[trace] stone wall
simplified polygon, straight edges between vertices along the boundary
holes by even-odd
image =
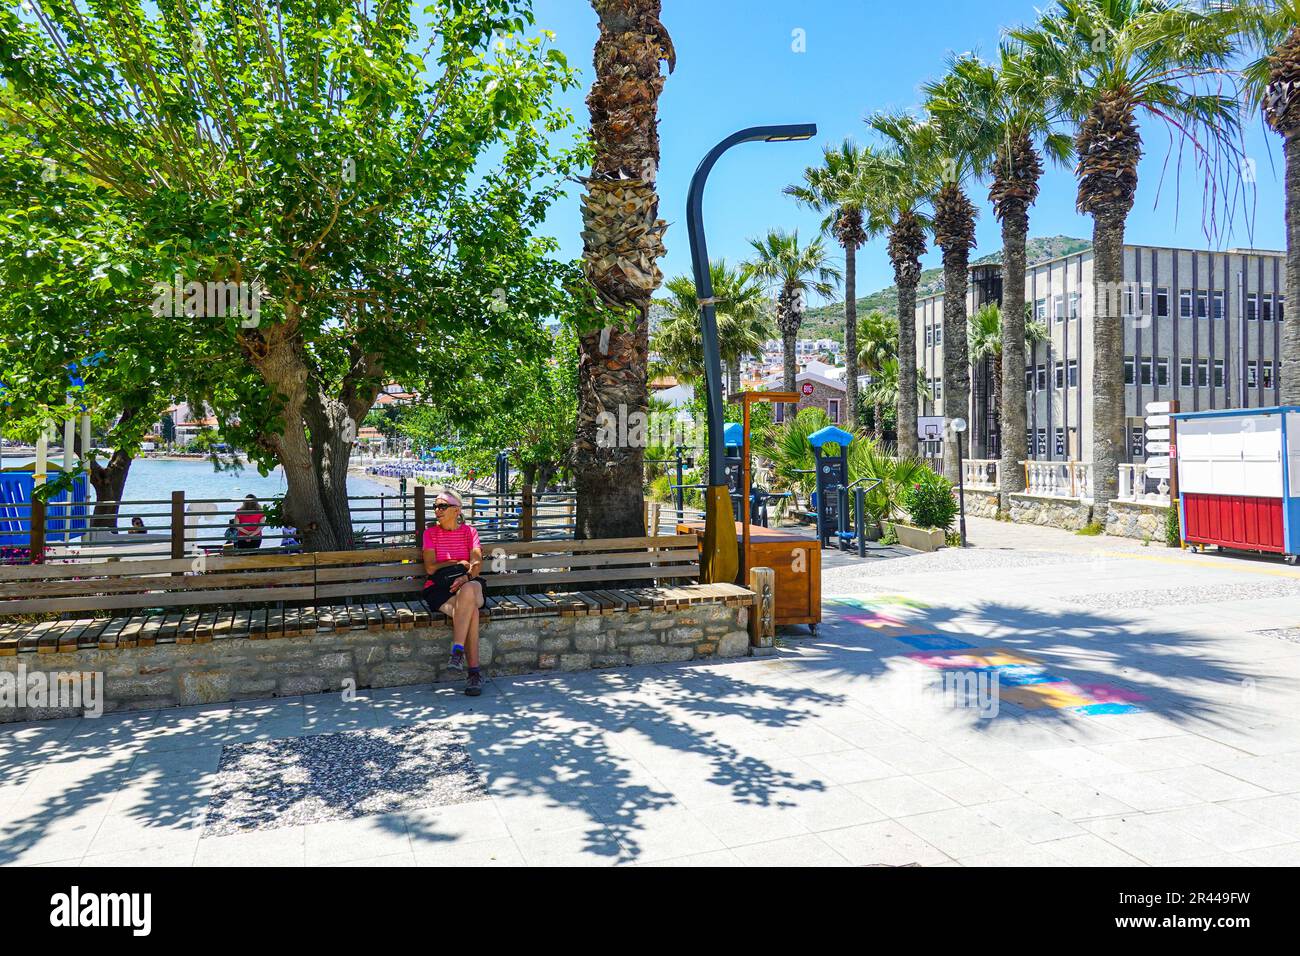
[[[964,493],[966,513],[970,516],[986,518],[996,518],[999,510],[999,494],[993,491],[966,489]]]
[[[54,653],[24,653],[0,658],[0,673],[103,673],[104,712],[158,708],[315,693],[346,688],[386,687],[464,678],[446,672],[452,633],[446,624],[407,630],[355,631],[268,640],[218,639],[208,643]],[[665,611],[487,621],[480,632],[480,661],[489,676],[743,656],[749,651],[749,608],[706,603]],[[76,715],[80,710],[0,706],[0,722]]]
[[[1041,496],[1024,493],[1014,493],[1009,496],[1011,518],[1013,522],[1054,527],[1070,530],[1078,530],[1088,525],[1092,519],[1092,504],[1075,498],[1062,498]]]
[[[1168,505],[1125,501],[1112,501],[1109,506],[1105,524],[1105,534],[1138,539],[1147,539],[1161,543],[1166,543],[1166,526]]]

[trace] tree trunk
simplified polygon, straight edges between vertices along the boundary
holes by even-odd
[[[1288,300],[1284,314],[1285,319],[1281,334],[1281,350],[1279,380],[1281,404],[1300,405],[1300,127],[1289,134],[1284,141],[1285,181],[1285,217],[1287,244],[1285,279]]]
[[[845,258],[844,286],[845,292],[845,382],[847,413],[847,428],[851,431],[855,430],[859,423],[858,361],[856,291],[856,245],[850,240],[844,244]]]
[[[1008,495],[1025,490],[1025,475],[1021,462],[1028,459],[1027,436],[1027,399],[1024,384],[1026,362],[1025,345],[1025,297],[1027,210],[1022,207],[1006,209],[1002,222],[1004,276],[1001,312],[1001,352],[998,393],[1000,404],[999,428],[1001,509],[1008,510],[1010,505]]]
[[[877,399],[874,403],[873,414],[873,435],[875,441],[878,447],[883,442],[884,430],[883,416],[884,412],[883,403]]]
[[[89,480],[95,492],[96,500],[91,521],[91,528],[117,529],[119,506],[132,462],[132,457],[119,448],[112,452],[107,465],[100,465],[97,461],[92,461],[88,470]]]
[[[728,400],[735,400],[735,395],[739,394],[742,390],[740,363],[739,357],[733,357],[727,361],[728,393]]]
[[[890,231],[888,250],[894,272],[897,295],[897,315],[899,332],[896,442],[898,454],[903,457],[915,457],[918,453],[917,418],[918,412],[917,379],[917,351],[915,321],[916,292],[921,272],[920,257],[926,252],[925,235],[914,215],[904,214],[899,217]]]
[[[949,422],[958,417],[970,420],[970,373],[967,320],[967,303],[969,251],[974,243],[974,208],[958,184],[949,183],[941,188],[935,202],[934,230],[937,244],[941,247],[944,272],[942,402],[943,413]],[[943,474],[955,484],[959,478],[957,442],[949,430],[945,430],[943,449]]]
[[[795,380],[797,375],[796,352],[796,332],[782,332],[783,354],[783,390],[788,392],[796,390]]]
[[[1092,482],[1095,520],[1104,523],[1109,504],[1118,492],[1118,467],[1124,456],[1126,412],[1124,370],[1124,331],[1121,295],[1124,280],[1123,253],[1125,213],[1094,213],[1093,246],[1094,267],[1093,364],[1092,386],[1093,393]]]
[[[580,342],[578,415],[574,449],[574,467],[577,498],[575,538],[644,536],[643,492],[644,447],[639,435],[626,429],[647,413],[648,313],[653,293],[663,279],[656,262],[664,254],[663,235],[668,225],[658,217],[657,173],[660,151],[657,127],[657,104],[664,81],[660,61],[672,68],[676,58],[667,31],[659,20],[661,0],[591,0],[601,25],[594,52],[595,80],[587,99],[592,125],[593,165],[582,202],[585,273],[604,307],[636,317],[631,329],[610,327],[582,335]]]

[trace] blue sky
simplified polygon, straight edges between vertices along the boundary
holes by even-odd
[[[798,228],[802,237],[815,234],[821,219],[780,192],[820,157],[821,145],[849,137],[869,141],[862,117],[880,108],[911,108],[920,101],[919,85],[942,74],[947,54],[968,51],[994,55],[1001,27],[1030,22],[1047,0],[918,0],[894,5],[871,0],[665,0],[662,19],[674,41],[679,61],[661,96],[661,214],[670,224],[663,270],[668,277],[690,271],[684,217],[686,186],[702,154],[724,135],[746,126],[778,122],[816,122],[820,133],[811,143],[746,144],[729,151],[710,176],[704,215],[712,257],[738,261],[748,255],[747,239],[773,227]],[[1129,242],[1220,248],[1248,245],[1284,249],[1281,151],[1278,138],[1253,118],[1247,124],[1246,149],[1257,171],[1253,234],[1247,235],[1245,214],[1238,210],[1234,235],[1208,239],[1203,230],[1201,177],[1185,162],[1180,197],[1170,171],[1160,185],[1169,138],[1153,121],[1142,121],[1146,148],[1137,201],[1126,232]],[[584,98],[592,77],[591,56],[598,24],[588,0],[534,0],[538,25],[555,31],[557,44],[582,71],[582,87],[568,96],[578,121],[588,119]],[[1031,216],[1031,235],[1091,236],[1091,220],[1075,213],[1072,171],[1050,170]],[[569,256],[581,254],[580,219],[575,191],[552,213],[547,225]],[[859,251],[859,295],[893,283],[882,239]],[[975,257],[1000,249],[999,227],[979,186],[971,195],[980,206]],[[803,30],[806,52],[793,51],[795,30]],[[938,254],[932,250],[925,265],[938,265]]]

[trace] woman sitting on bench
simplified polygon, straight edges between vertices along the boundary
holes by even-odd
[[[482,551],[478,533],[471,525],[464,523],[461,511],[461,500],[454,492],[445,491],[436,497],[434,506],[436,521],[425,530],[422,547],[424,565],[428,576],[422,595],[431,613],[441,612],[452,620],[453,644],[448,669],[462,673],[468,668],[465,694],[478,697],[482,691],[478,652],[479,612],[484,603],[483,591],[478,575],[482,565]]]

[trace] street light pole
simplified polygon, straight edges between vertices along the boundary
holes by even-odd
[[[966,520],[964,505],[964,475],[962,435],[968,426],[963,418],[956,418],[950,423],[956,437],[957,452],[959,505],[960,537],[962,549],[967,546]]]
[[[792,124],[746,128],[730,135],[713,147],[701,161],[691,180],[687,203],[687,228],[697,300],[700,309],[707,405],[708,472],[705,499],[706,526],[702,552],[700,581],[707,583],[734,583],[739,568],[734,523],[730,516],[730,500],[725,474],[723,431],[722,377],[714,295],[702,216],[703,193],[708,176],[719,157],[733,146],[747,142],[771,142],[807,140],[817,133],[816,124]],[[724,515],[727,527],[724,534],[722,527]]]

